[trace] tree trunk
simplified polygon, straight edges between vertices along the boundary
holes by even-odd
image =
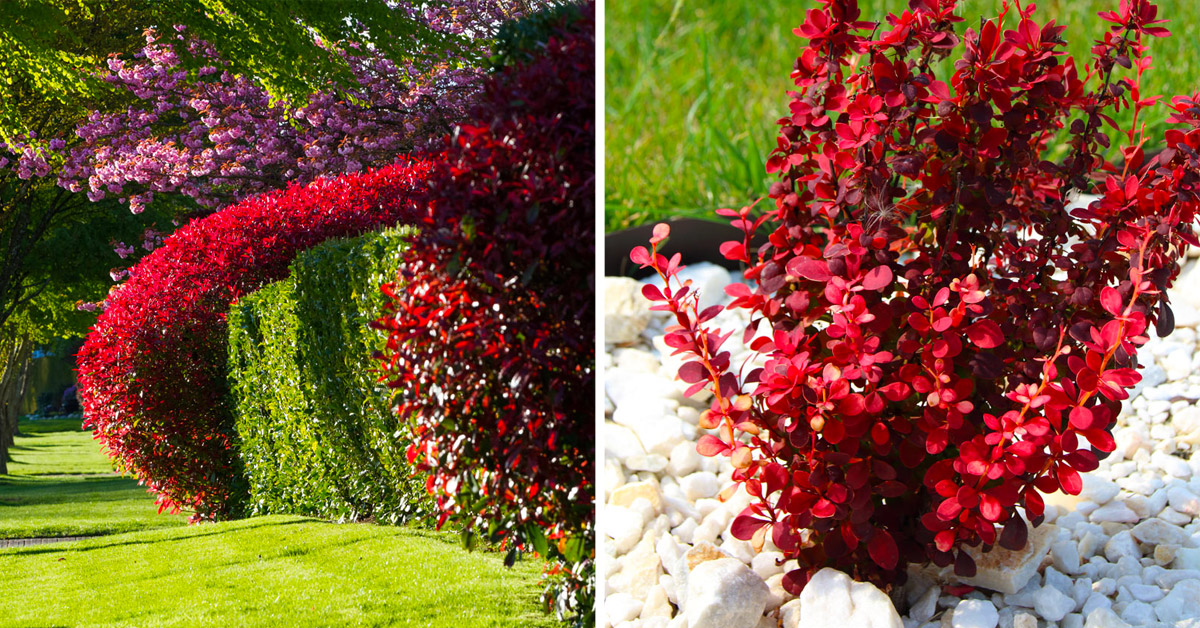
[[[0,366],[2,373],[0,377],[0,474],[8,474],[7,463],[11,459],[9,450],[13,443],[18,430],[20,411],[20,403],[27,381],[32,345],[26,336],[0,341],[0,356],[5,360]]]

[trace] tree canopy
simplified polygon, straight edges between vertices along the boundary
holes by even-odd
[[[355,84],[355,75],[344,53],[351,50],[368,50],[387,59],[429,67],[479,57],[484,51],[474,43],[489,34],[509,14],[529,9],[523,2],[501,3],[484,0],[433,0],[416,3],[386,2],[382,0],[338,0],[329,2],[308,0],[173,0],[169,2],[146,2],[142,0],[11,0],[0,3],[0,96],[0,140],[9,141],[34,129],[36,121],[22,104],[32,97],[80,113],[109,86],[95,76],[107,55],[131,52],[144,28],[166,33],[181,30],[192,38],[213,44],[231,73],[253,77],[276,100],[287,100],[300,104],[321,87]],[[181,64],[194,73],[210,61],[202,55],[191,55],[181,47]],[[98,36],[109,38],[111,46],[95,46]]]

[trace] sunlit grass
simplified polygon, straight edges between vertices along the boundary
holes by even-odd
[[[467,552],[448,534],[368,524],[333,524],[296,517],[273,516],[231,522],[122,534],[75,542],[0,551],[0,586],[8,593],[0,609],[0,624],[9,627],[88,626],[190,627],[195,626],[283,627],[334,626],[537,627],[554,625],[553,618],[540,612],[537,561],[519,561],[513,569],[504,567],[501,553]]]
[[[158,514],[153,497],[132,478],[116,475],[108,458],[89,432],[82,432],[79,419],[32,420],[19,423],[22,435],[16,438],[8,475],[0,476],[0,539],[107,534],[186,525],[185,516]]]

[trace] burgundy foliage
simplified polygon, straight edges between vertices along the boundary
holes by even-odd
[[[592,521],[594,346],[594,14],[589,6],[580,18],[561,28],[531,59],[496,74],[487,84],[473,123],[459,126],[446,140],[445,157],[436,163],[427,189],[428,212],[414,223],[418,231],[395,285],[384,286],[393,300],[388,315],[377,323],[390,333],[385,362],[401,416],[407,419],[410,461],[429,474],[427,487],[436,496],[443,523],[451,517],[478,533],[578,561],[590,545],[581,541]]]
[[[133,473],[157,495],[160,508],[193,511],[193,520],[237,517],[246,490],[237,457],[232,409],[227,399],[225,316],[235,298],[288,275],[288,265],[298,253],[329,238],[350,236],[397,222],[399,218],[413,213],[431,167],[427,161],[405,160],[380,170],[322,180],[256,196],[182,227],[132,269],[131,279],[115,290],[78,356],[80,389],[87,419],[84,426],[93,430],[122,468]]]
[[[665,340],[688,358],[678,376],[714,394],[701,426],[715,430],[698,443],[702,454],[731,456],[737,479],[755,500],[733,523],[734,534],[762,546],[767,538],[802,565],[784,580],[797,593],[816,570],[828,565],[883,584],[902,580],[906,563],[931,561],[970,576],[976,568],[965,547],[1024,546],[1029,522],[1041,523],[1046,492],[1080,492],[1081,476],[1115,447],[1110,432],[1127,389],[1140,381],[1135,356],[1152,323],[1163,336],[1174,326],[1165,291],[1178,273],[1181,250],[1197,243],[1191,227],[1200,203],[1200,109],[1195,98],[1174,98],[1166,140],[1145,138],[1136,115],[1158,100],[1140,93],[1140,76],[1150,67],[1145,40],[1168,35],[1149,0],[1121,0],[1118,10],[1099,14],[1107,24],[1086,65],[1064,55],[1060,25],[1038,22],[1032,6],[1006,4],[998,17],[956,34],[955,0],[912,0],[909,9],[880,23],[862,21],[856,0],[824,0],[794,32],[806,41],[792,74],[796,89],[767,168],[780,176],[770,191],[773,210],[722,210],[746,236],[721,248],[727,258],[745,264],[753,287],[735,283],[726,290],[753,320],[745,335],[765,366],[743,373],[722,348],[729,336],[708,324],[721,306],[698,312],[693,290],[675,277],[679,261],[656,253],[666,227],[631,259],[657,271],[670,288],[647,287],[644,294],[676,319]],[[1059,164],[1044,158],[1056,136],[1069,138],[1069,156]],[[937,77],[935,62],[957,51],[952,77]],[[1069,209],[1071,196],[1080,190],[1102,196],[1085,207]],[[1110,114],[1132,108],[1134,127],[1120,130]],[[1166,149],[1150,159],[1142,151],[1147,141]],[[761,248],[750,247],[752,233],[770,234]],[[760,322],[770,333],[754,337]],[[1117,152],[1122,166],[1105,160]]]

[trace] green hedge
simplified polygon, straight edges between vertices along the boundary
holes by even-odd
[[[300,255],[292,264],[290,277],[242,298],[229,313],[230,386],[237,415],[240,450],[250,488],[250,514],[302,514],[340,520],[374,519],[392,524],[428,512],[422,481],[414,477],[395,436],[401,425],[389,408],[387,388],[375,381],[376,363],[371,354],[383,347],[384,336],[367,325],[381,312],[384,298],[378,286],[394,279],[405,249],[404,230],[394,229],[357,238],[327,242]]]

